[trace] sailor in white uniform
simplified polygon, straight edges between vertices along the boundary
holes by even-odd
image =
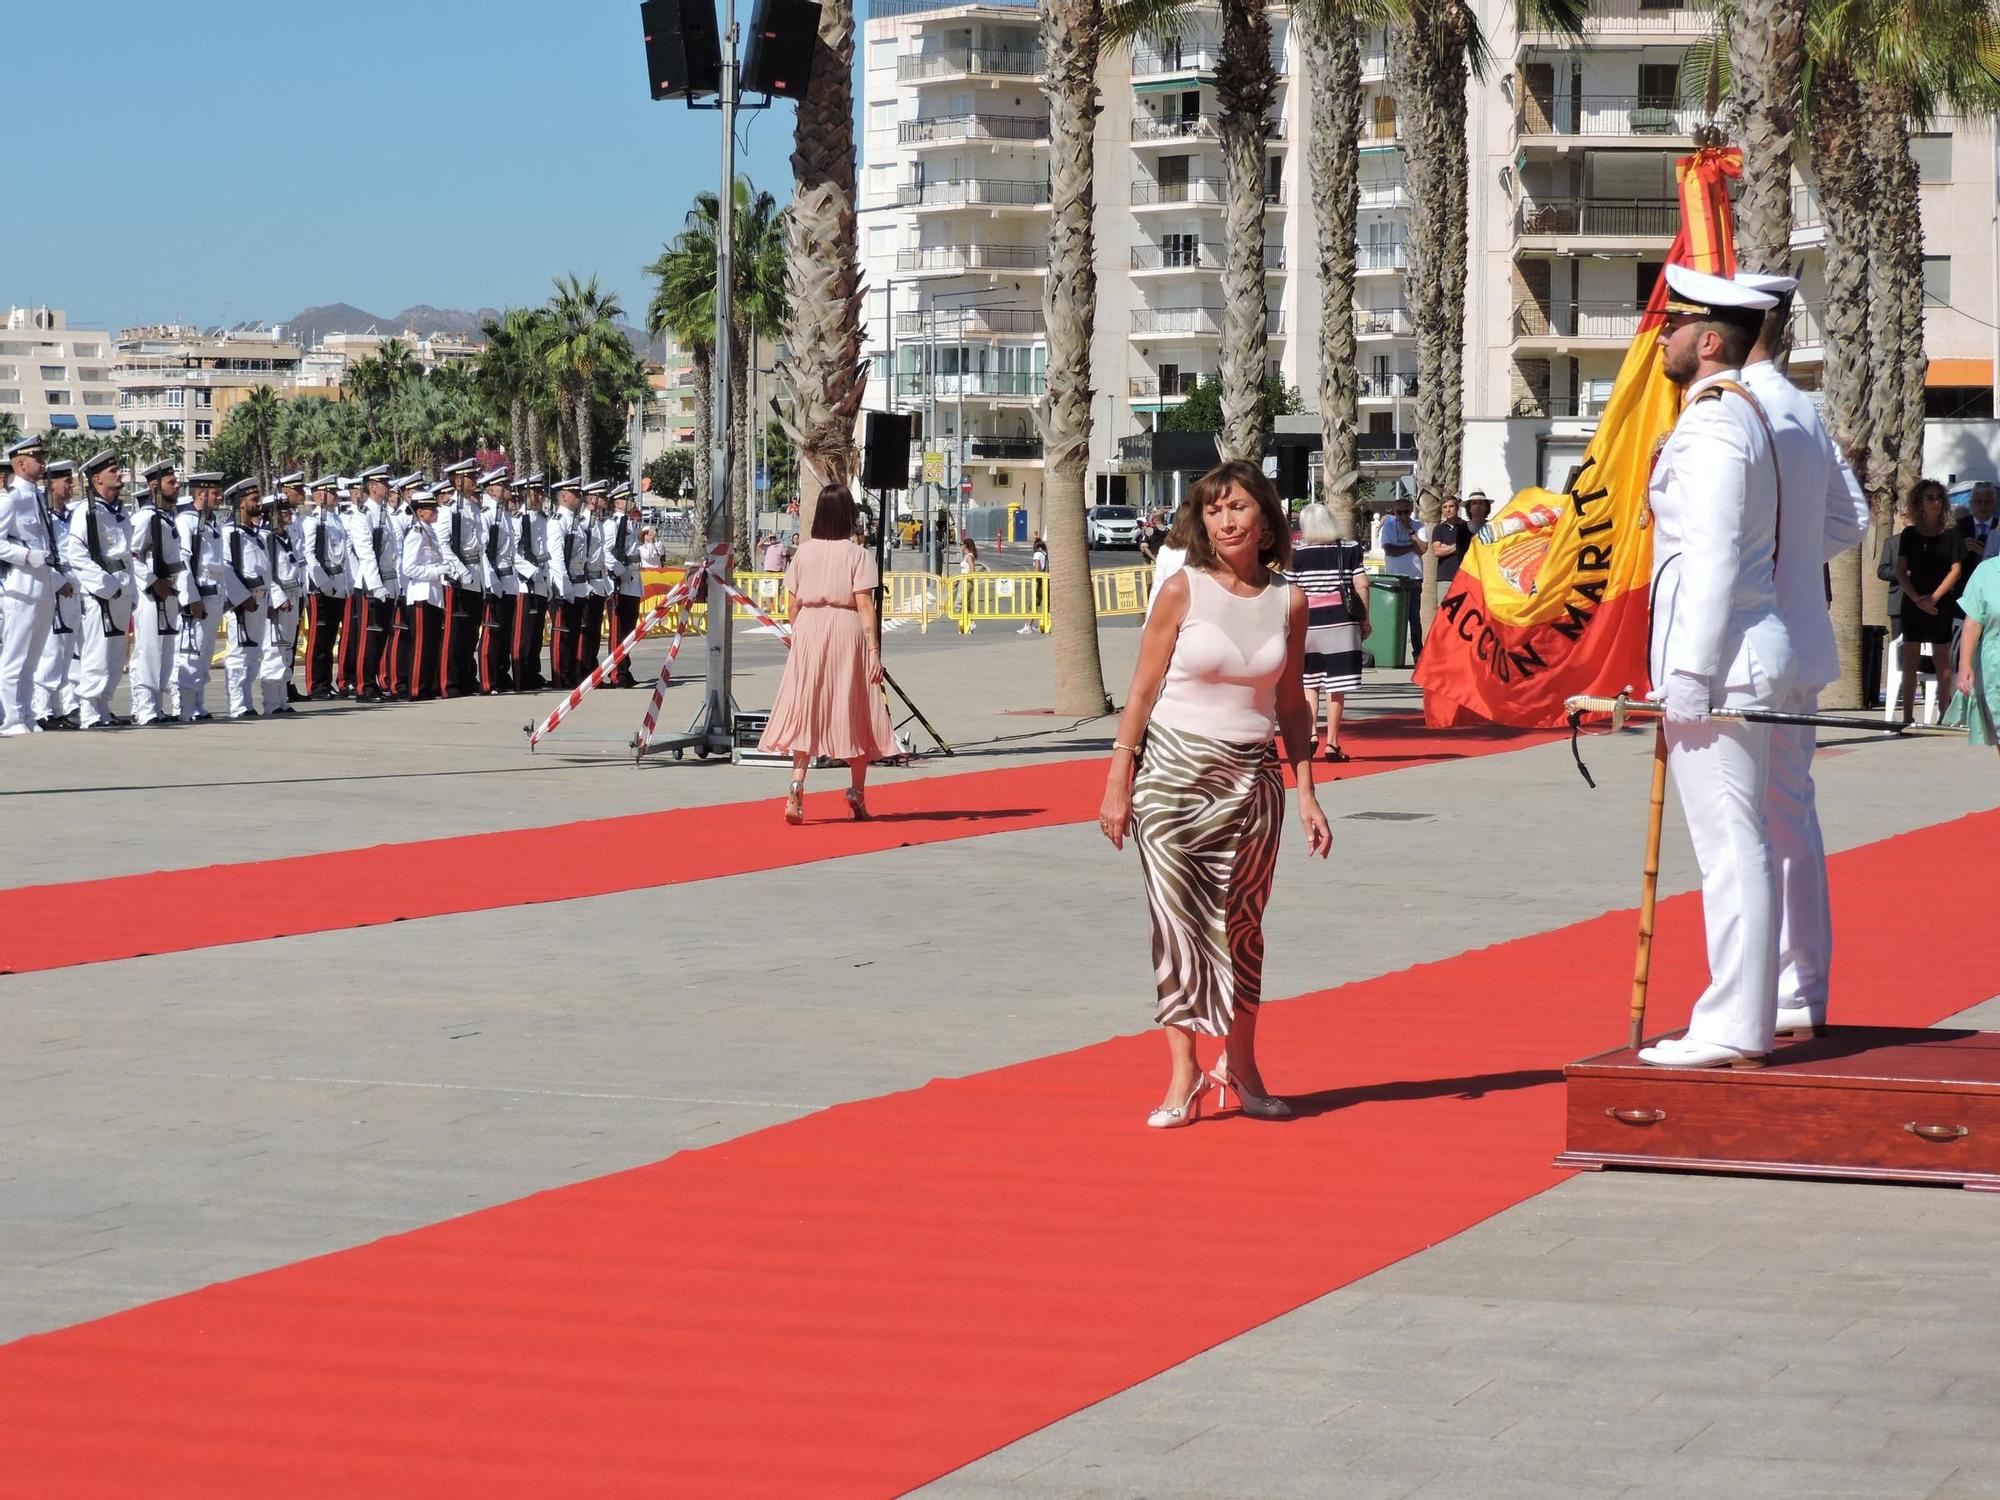
[[[112,697],[126,669],[133,619],[133,591],[129,569],[130,531],[122,506],[123,473],[113,452],[103,449],[83,463],[86,491],[70,503],[66,544],[70,573],[79,585],[81,639],[76,693],[82,729],[125,727],[132,721],[112,713]]]
[[[1724,278],[1669,266],[1667,316],[1661,336],[1664,373],[1685,391],[1685,408],[1654,463],[1649,499],[1654,519],[1651,675],[1664,709],[1668,761],[1701,871],[1710,983],[1696,1003],[1686,1036],[1640,1050],[1641,1061],[1663,1067],[1760,1066],[1773,1043],[1777,1002],[1778,884],[1769,817],[1771,726],[1711,718],[1713,708],[1774,710],[1796,701],[1804,673],[1778,593],[1780,461],[1770,418],[1739,373],[1777,299]],[[1821,555],[1820,520],[1810,540],[1815,579]]]
[[[170,689],[179,624],[178,578],[185,565],[175,523],[180,481],[170,461],[157,462],[140,474],[149,486],[146,504],[137,511],[132,522],[130,554],[135,597],[132,621],[129,675],[133,718],[137,726],[168,725],[176,722],[163,711]]]
[[[303,475],[282,478],[280,493],[264,497],[259,506],[262,518],[255,538],[264,555],[266,572],[271,581],[265,644],[258,663],[259,712],[266,717],[297,714],[290,700],[297,695],[291,684],[306,582],[305,550],[299,523],[293,518],[290,494],[295,482],[302,485]]]
[[[1827,605],[1823,565],[1861,542],[1870,514],[1865,494],[1810,401],[1774,364],[1798,282],[1790,276],[1738,273],[1736,283],[1777,298],[1741,378],[1763,406],[1775,437],[1782,485],[1776,588],[1798,662],[1798,685],[1780,709],[1802,715],[1816,711],[1820,689],[1839,678],[1838,654]],[[1779,883],[1778,1035],[1809,1035],[1825,1024],[1832,939],[1824,847],[1817,815],[1812,769],[1816,735],[1811,727],[1773,726],[1768,814]]]
[[[13,469],[13,479],[0,494],[0,735],[19,736],[38,731],[33,709],[36,670],[52,630],[57,600],[75,589],[62,567],[57,531],[39,483],[44,474],[44,446],[40,437],[25,437],[13,442],[5,451]]]
[[[177,512],[177,529],[187,565],[180,576],[181,628],[175,663],[175,711],[183,724],[207,722],[214,717],[205,709],[205,694],[212,671],[216,643],[223,613],[243,607],[249,596],[227,558],[217,514],[225,475],[216,471],[193,473],[187,479],[193,502]]]
[[[54,539],[55,564],[72,587],[57,596],[50,629],[35,674],[33,704],[37,725],[44,730],[74,730],[80,726],[73,698],[83,599],[76,587],[68,563],[68,523],[75,483],[75,463],[61,459],[45,465],[42,488]]]

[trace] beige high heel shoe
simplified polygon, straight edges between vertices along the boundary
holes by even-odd
[[[1147,1127],[1158,1129],[1177,1128],[1190,1124],[1199,1117],[1201,1097],[1213,1082],[1208,1076],[1204,1074],[1198,1076],[1191,1092],[1181,1106],[1164,1106],[1154,1109],[1147,1118]]]

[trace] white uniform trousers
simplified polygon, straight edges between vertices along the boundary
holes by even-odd
[[[229,716],[234,719],[252,716],[259,710],[255,700],[269,624],[260,596],[259,603],[232,614],[229,624],[229,643],[225,655],[225,678]]]
[[[46,589],[35,599],[23,599],[10,594],[0,597],[0,714],[7,729],[20,724],[32,729],[37,719],[34,713],[35,677],[53,624],[55,600],[54,590]]]
[[[174,713],[187,723],[204,710],[205,692],[212,669],[215,646],[224,610],[219,594],[205,598],[206,614],[201,620],[183,618],[175,655],[174,688]]]
[[[163,714],[163,699],[168,697],[174,665],[177,633],[171,622],[177,607],[171,599],[163,603],[142,590],[136,600],[129,629],[131,712],[136,722],[142,725],[157,721]]]
[[[68,713],[72,706],[72,686],[75,676],[75,659],[79,638],[79,594],[73,589],[69,596],[55,598],[49,633],[45,638],[34,679],[33,707],[36,719],[58,717]]]
[[[1808,1007],[1816,1020],[1824,1020],[1833,940],[1825,851],[1816,806],[1812,767],[1817,732],[1810,727],[1772,726],[1768,818],[1780,892],[1778,952],[1777,1004]],[[1779,710],[1797,715],[1817,712],[1818,691],[1808,688],[1784,696]]]
[[[1702,896],[1710,983],[1695,1005],[1686,1035],[1692,1040],[1719,1044],[1749,1053],[1768,1053],[1775,1035],[1778,934],[1778,881],[1768,814],[1772,752],[1772,725],[1710,720],[1666,725],[1669,765],[1702,875]]]
[[[122,598],[104,602],[94,597],[83,599],[76,694],[81,724],[87,728],[112,718],[112,700],[120,678],[124,675],[130,642],[130,616]],[[113,634],[112,629],[119,626],[121,616],[125,617],[124,633]]]
[[[286,589],[286,597],[292,608],[266,617],[262,651],[258,674],[262,713],[273,713],[288,703],[288,688],[291,683],[300,628],[302,592]]]

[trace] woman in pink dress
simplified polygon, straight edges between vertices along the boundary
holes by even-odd
[[[869,761],[894,754],[897,748],[881,689],[882,669],[877,648],[875,591],[879,574],[873,557],[853,541],[858,517],[856,504],[845,486],[827,485],[819,494],[810,537],[800,546],[785,574],[785,589],[792,602],[791,650],[760,749],[792,755],[794,772],[783,816],[792,825],[803,823],[803,791],[807,767],[815,756],[847,761],[852,781],[846,797],[854,819],[868,819],[864,790]]]

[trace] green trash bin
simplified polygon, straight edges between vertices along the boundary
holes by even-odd
[[[1408,650],[1409,640],[1408,621],[1411,611],[1417,608],[1422,581],[1386,573],[1369,574],[1369,630],[1363,649],[1375,667],[1403,669],[1409,666]]]

